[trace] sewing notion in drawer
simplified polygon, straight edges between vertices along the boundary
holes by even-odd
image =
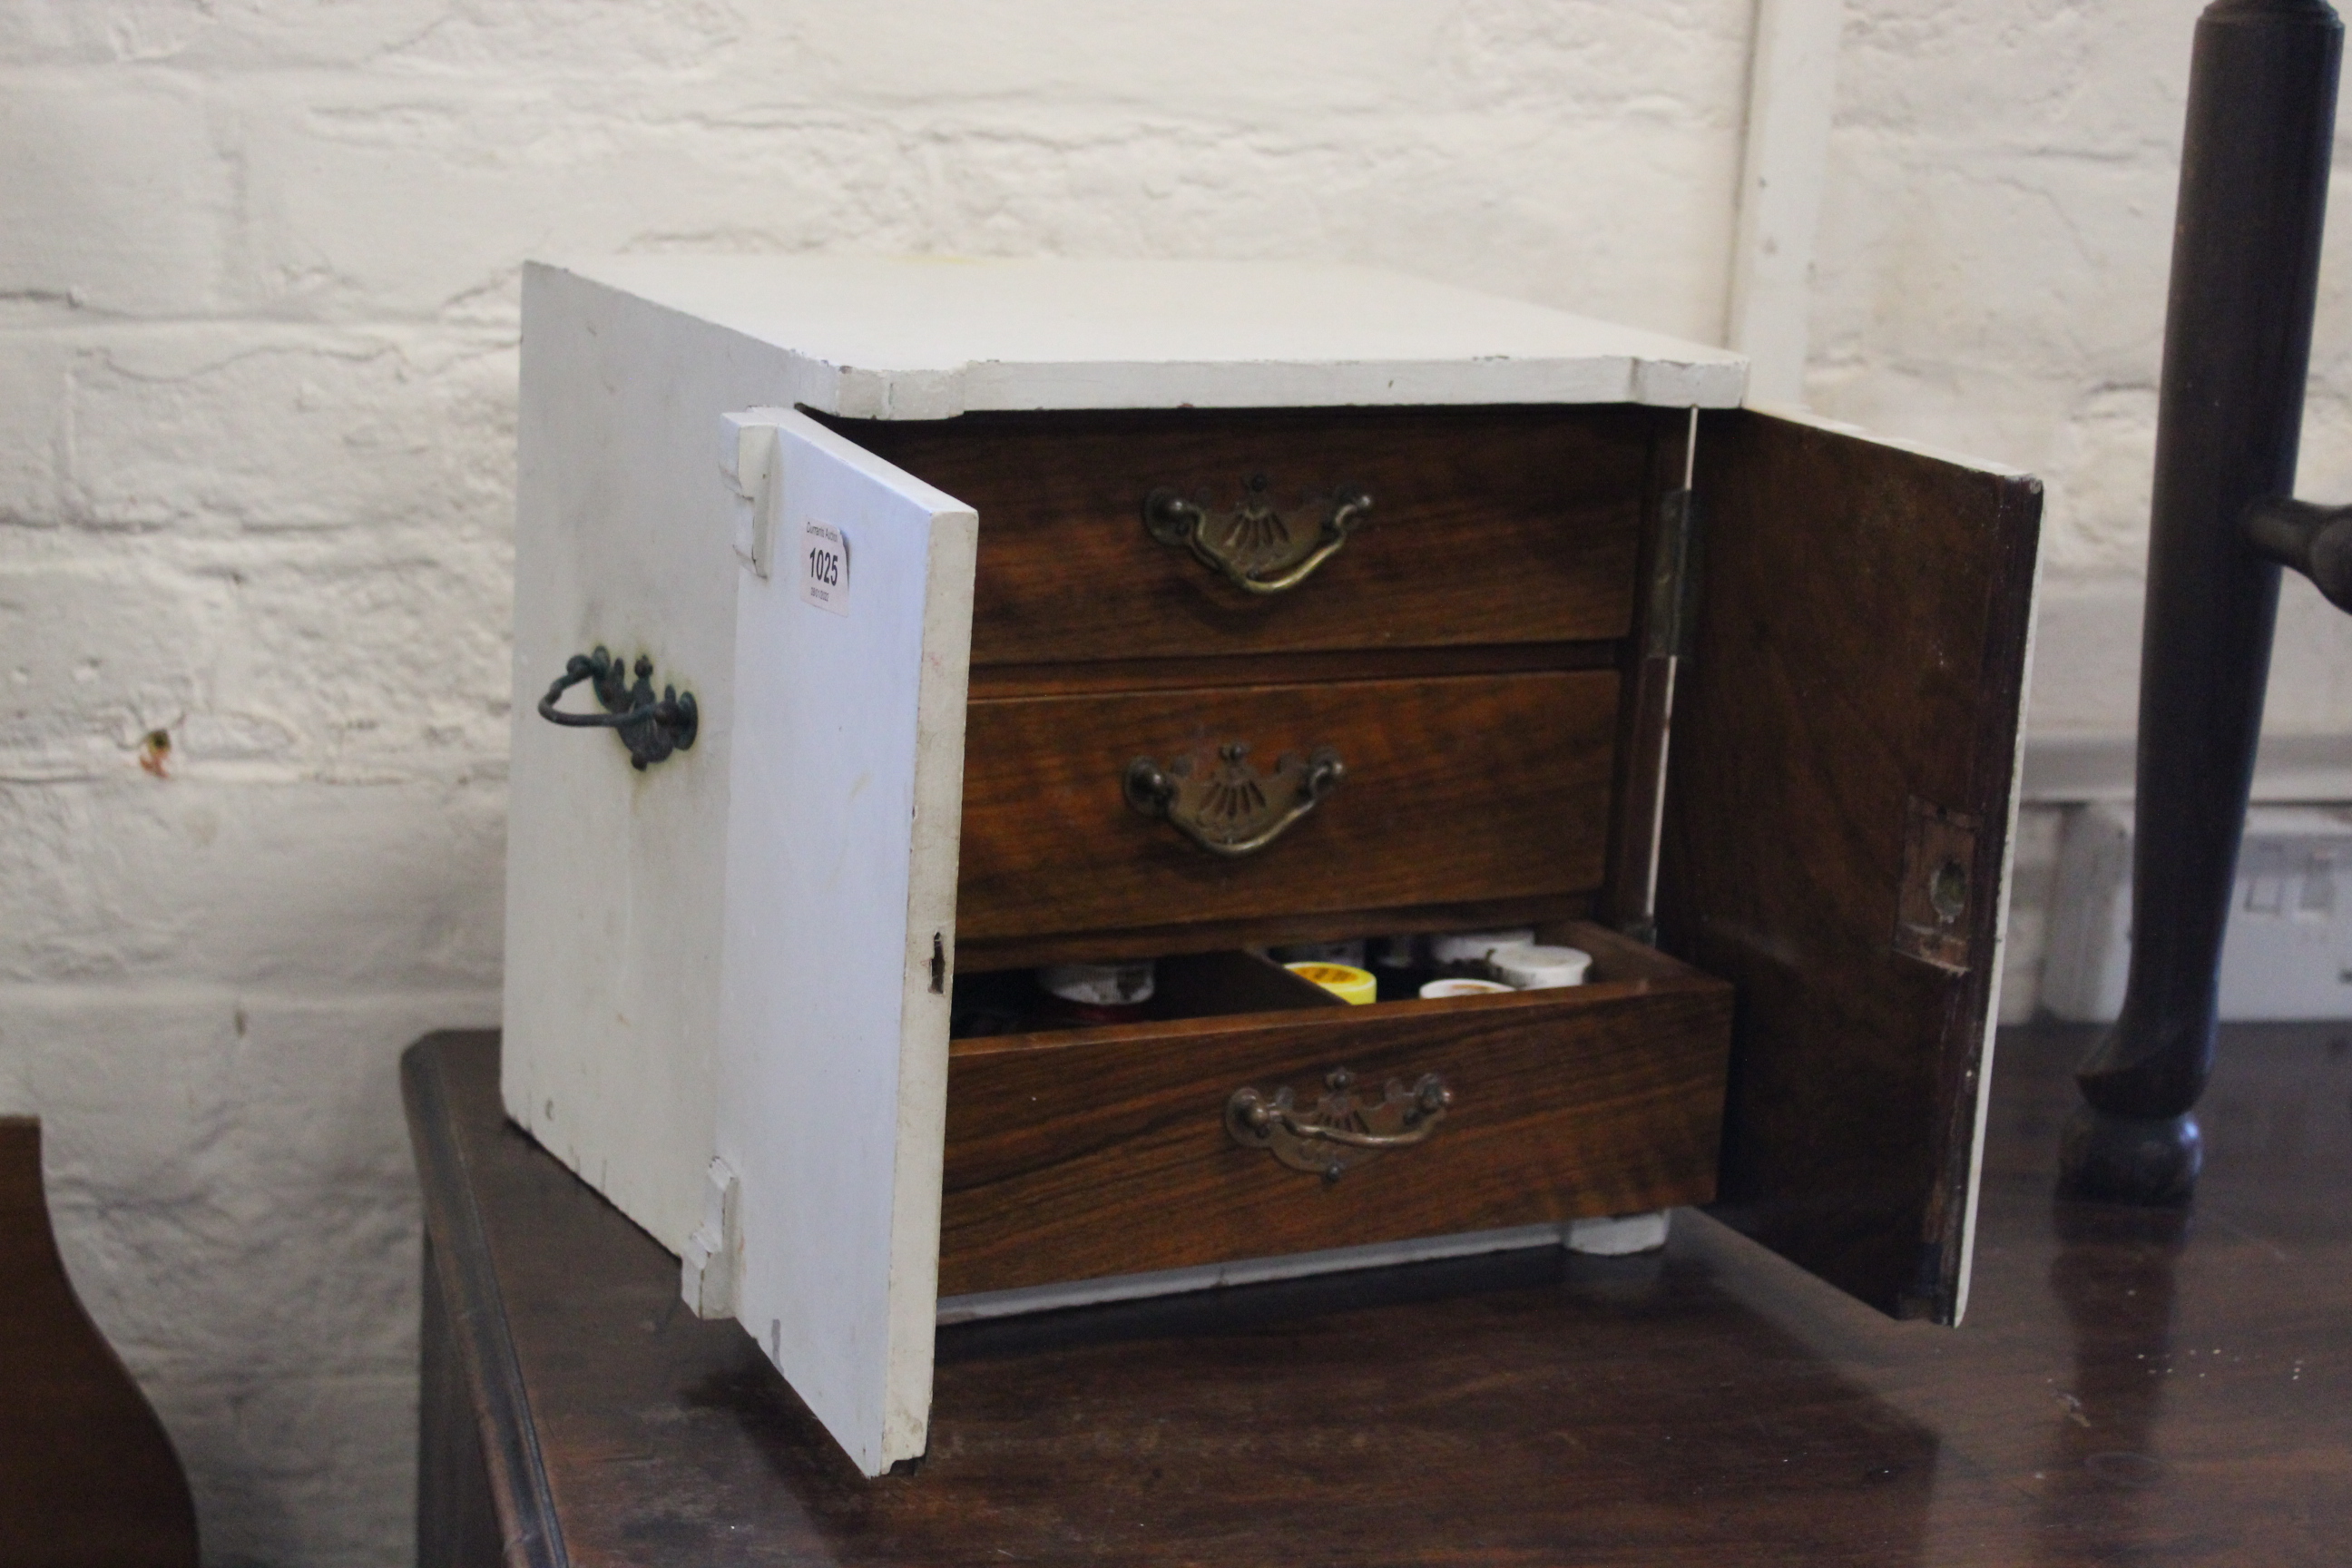
[[[1620,684],[1615,671],[1591,669],[974,700],[968,718],[957,921],[966,943],[1044,933],[1164,927],[1328,910],[1363,910],[1590,891],[1601,881]]]
[[[1572,923],[1553,934],[1593,954],[1589,983],[1563,988],[1351,1006],[1265,961],[1233,952],[1160,963],[1164,1016],[1148,1021],[955,1040],[950,1066],[939,1289],[946,1297],[1654,1209],[1713,1198],[1731,1023],[1729,986],[1590,923]]]
[[[973,666],[1272,652],[1586,641],[1623,637],[1631,623],[1641,505],[1652,445],[1665,416],[1646,408],[1206,410],[976,415],[935,422],[835,421],[857,444],[974,507],[982,519],[971,654]]]

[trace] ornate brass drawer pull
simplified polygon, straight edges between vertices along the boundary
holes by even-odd
[[[1373,505],[1371,496],[1360,489],[1344,489],[1329,498],[1328,512],[1313,538],[1303,542],[1295,540],[1291,527],[1272,504],[1269,480],[1261,473],[1247,479],[1242,497],[1230,512],[1216,518],[1205,505],[1186,499],[1171,487],[1154,488],[1143,503],[1143,521],[1151,536],[1165,546],[1186,549],[1203,564],[1245,592],[1261,596],[1283,593],[1297,586],[1337,553]]]
[[[1164,819],[1202,847],[1222,858],[1241,858],[1262,850],[1307,813],[1345,777],[1345,767],[1335,749],[1320,746],[1302,760],[1294,754],[1283,755],[1272,774],[1261,774],[1247,763],[1248,744],[1236,742],[1219,747],[1220,764],[1203,776],[1196,776],[1191,757],[1181,758],[1164,769],[1150,757],[1137,757],[1127,767],[1123,780],[1124,796],[1134,810],[1147,816]]]
[[[1265,1149],[1286,1167],[1336,1181],[1349,1168],[1387,1151],[1414,1146],[1428,1141],[1454,1101],[1453,1094],[1435,1072],[1423,1075],[1410,1089],[1400,1079],[1389,1079],[1381,1100],[1360,1102],[1352,1090],[1353,1074],[1340,1068],[1326,1074],[1327,1093],[1309,1109],[1300,1111],[1288,1087],[1278,1089],[1270,1099],[1255,1087],[1238,1089],[1226,1104],[1225,1121],[1231,1138],[1245,1148]]]
[[[552,682],[536,707],[541,717],[559,726],[614,729],[630,753],[633,767],[640,771],[693,745],[699,723],[695,696],[666,686],[657,699],[649,679],[655,666],[643,655],[635,663],[635,686],[628,685],[628,668],[600,645],[590,655],[574,655],[567,661],[564,673]],[[607,712],[601,714],[567,713],[555,707],[568,688],[586,680]]]

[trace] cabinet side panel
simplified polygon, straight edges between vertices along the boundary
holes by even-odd
[[[551,268],[526,271],[520,412],[502,1088],[508,1114],[673,1252],[700,1220],[702,1173],[710,1155],[736,571],[730,538],[730,489],[716,459],[719,414],[786,397],[782,353]],[[613,731],[555,727],[534,706],[570,658],[602,645],[621,659],[651,658],[655,683],[694,692],[702,718],[696,746],[639,772]],[[598,711],[593,695],[578,686],[562,700],[565,710]]]
[[[1658,902],[1662,946],[1738,987],[1718,1213],[1749,1235],[1884,1310],[1952,1321],[1959,1304],[1981,1078],[1993,990],[2041,500],[2039,482],[1790,420],[1740,411],[1704,420],[1698,450],[1701,584],[1696,648],[1679,674]]]

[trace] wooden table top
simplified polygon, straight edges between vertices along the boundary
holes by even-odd
[[[1970,1308],[1958,1330],[1884,1320],[1695,1213],[1679,1211],[1664,1254],[1608,1260],[1545,1250],[941,1331],[930,1451],[914,1472],[861,1480],[737,1325],[698,1321],[678,1303],[677,1261],[500,1117],[494,1035],[433,1036],[404,1063],[435,1255],[517,1563],[754,1564],[1145,1563],[1814,1564],[2340,1563],[2352,1551],[2352,1027],[2268,1026],[2230,1028],[2204,1107],[2209,1167],[2194,1212],[2167,1215],[2053,1201],[2057,1132],[2090,1031],[2050,1026],[2001,1036]]]

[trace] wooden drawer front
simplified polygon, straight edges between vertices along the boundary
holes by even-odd
[[[1612,671],[1580,671],[974,700],[969,715],[957,928],[964,941],[1226,921],[1269,914],[1362,910],[1576,892],[1597,887],[1602,869],[1619,678]],[[1247,742],[1251,764],[1271,773],[1285,754],[1333,747],[1347,769],[1344,779],[1276,841],[1243,859],[1220,858],[1128,804],[1121,778],[1136,757],[1214,769],[1221,744]]]
[[[982,415],[931,423],[835,422],[863,446],[975,507],[982,521],[971,658],[974,666],[1302,650],[1559,642],[1622,637],[1630,626],[1639,513],[1655,410],[1603,408]],[[1142,500],[1163,485],[1224,512],[1259,474],[1279,514],[1303,542],[1321,526],[1307,495],[1355,485],[1373,497],[1367,521],[1313,576],[1286,593],[1259,598],[1226,583],[1183,550],[1155,542],[1141,523]]]
[[[1706,1202],[1714,1192],[1732,1005],[1730,987],[1643,952],[1656,977],[1606,979],[1570,990],[1224,1017],[955,1043],[950,1057],[940,1287],[946,1296]],[[1422,1144],[1383,1152],[1329,1182],[1236,1142],[1225,1129],[1225,1105],[1238,1089],[1290,1089],[1310,1106],[1335,1068],[1351,1070],[1359,1093],[1439,1073],[1455,1102]],[[1621,943],[1586,927],[1601,975]]]

